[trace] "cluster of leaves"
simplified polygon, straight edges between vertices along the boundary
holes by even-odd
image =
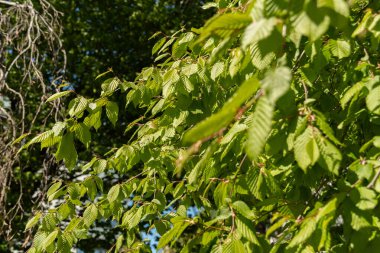
[[[201,12],[202,0],[186,0],[182,1],[172,0],[128,0],[98,1],[15,0],[1,2],[1,66],[0,75],[2,79],[10,66],[14,66],[4,80],[11,90],[0,84],[0,147],[2,154],[0,161],[0,188],[5,189],[0,191],[0,233],[0,251],[20,249],[31,233],[26,233],[23,239],[15,234],[21,235],[29,216],[33,210],[45,206],[45,193],[54,178],[71,178],[74,174],[63,174],[47,150],[31,149],[14,159],[20,144],[16,138],[23,134],[42,132],[61,118],[60,109],[63,101],[56,100],[54,109],[46,100],[56,88],[73,89],[87,97],[97,94],[102,80],[93,81],[96,74],[110,67],[115,75],[133,79],[143,66],[148,66],[152,64],[151,48],[155,42],[147,39],[157,31],[170,35],[173,31],[183,27],[200,26],[212,14],[213,10]],[[122,123],[114,129],[109,122],[97,135],[93,135],[91,151],[81,147],[77,148],[79,159],[84,159],[93,153],[101,153],[113,146],[118,146],[122,141],[115,138],[123,131]],[[102,232],[102,241],[98,237],[95,243],[78,245],[82,250],[90,251],[94,248],[108,247],[109,238],[112,234]],[[120,122],[127,122],[139,113],[132,109],[125,115],[122,108]],[[19,53],[24,56],[13,62]],[[37,71],[30,71],[32,67]]]
[[[169,247],[180,252],[355,252],[372,251],[380,246],[378,195],[380,191],[380,120],[380,77],[377,63],[380,34],[379,4],[368,1],[320,0],[286,0],[226,1],[221,0],[206,6],[219,8],[218,14],[212,18],[200,29],[177,33],[159,40],[153,49],[158,65],[144,69],[133,83],[115,77],[104,81],[100,98],[92,99],[79,96],[72,100],[67,111],[67,119],[29,141],[24,147],[40,142],[42,148],[56,146],[56,160],[63,160],[69,170],[82,170],[86,176],[82,181],[70,182],[59,181],[52,185],[47,193],[49,201],[60,198],[62,203],[45,214],[37,213],[27,224],[27,230],[39,224],[30,252],[68,252],[80,240],[88,237],[90,227],[100,221],[109,220],[122,231],[110,251],[150,252],[150,248],[144,242],[141,235],[155,229],[160,236],[157,248]],[[76,146],[81,145],[91,148],[91,134],[102,129],[104,115],[114,125],[118,123],[119,107],[134,106],[145,113],[125,126],[125,144],[87,162],[77,160]],[[103,179],[115,173],[119,176],[111,187],[103,187]],[[125,94],[126,104],[115,103],[113,98]],[[66,95],[68,91],[54,94],[50,100]],[[197,211],[191,214],[187,211],[194,206]]]

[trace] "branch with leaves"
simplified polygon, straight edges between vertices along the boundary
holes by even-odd
[[[81,169],[90,175],[81,182],[68,182],[65,186],[55,184],[48,190],[49,200],[61,199],[64,203],[45,215],[31,218],[36,235],[29,252],[52,252],[57,249],[68,252],[101,220],[113,220],[122,231],[111,250],[132,250],[151,251],[141,237],[154,229],[161,236],[156,247],[187,252],[202,250],[206,252],[277,252],[362,251],[369,250],[380,243],[380,234],[377,226],[380,188],[379,171],[380,143],[378,133],[380,106],[379,93],[380,73],[377,67],[379,33],[379,3],[368,3],[370,7],[365,13],[357,1],[304,1],[302,6],[296,0],[218,1],[204,6],[220,10],[201,28],[188,32],[181,30],[173,35],[160,37],[152,50],[157,65],[145,68],[132,83],[115,77],[104,80],[100,97],[95,99],[78,96],[69,103],[66,119],[28,141],[20,152],[37,143],[55,150],[56,159],[63,162],[69,171]],[[78,146],[91,147],[92,135],[107,125],[126,126],[126,133],[135,130],[122,147],[113,147],[106,158],[93,157],[84,167],[78,161]],[[128,122],[119,122],[119,110],[121,108],[144,110],[144,124],[135,124],[143,118],[132,119]],[[102,177],[116,174],[119,178],[104,189]],[[59,93],[51,97],[51,101],[69,93]],[[124,103],[116,99],[121,95],[126,98]]]

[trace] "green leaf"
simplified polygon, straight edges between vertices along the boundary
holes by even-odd
[[[290,219],[286,217],[285,217],[283,218],[278,219],[275,223],[266,230],[266,238],[270,238],[269,237],[273,232],[282,227],[283,227],[283,225]]]
[[[266,193],[265,188],[265,179],[263,173],[261,169],[255,168],[251,168],[247,173],[245,180],[248,188],[253,195],[255,197],[260,200],[263,200]]]
[[[248,45],[250,45],[258,42],[259,41],[269,37],[272,33],[272,32],[275,28],[276,24],[277,23],[276,18],[270,18],[268,19],[263,19],[253,22],[246,29],[242,38],[242,47],[247,49]]]
[[[83,218],[84,224],[88,227],[90,227],[96,220],[98,216],[98,209],[96,205],[94,204],[90,204],[86,209],[83,214]]]
[[[160,239],[157,246],[157,249],[160,249],[171,242],[173,244],[177,239],[190,224],[189,222],[178,222],[174,224],[173,228],[164,234]]]
[[[83,123],[80,123],[75,126],[75,134],[76,138],[80,140],[85,146],[87,148],[88,148],[91,140],[91,133],[88,127]]]
[[[115,252],[119,252],[123,244],[124,238],[124,236],[123,235],[119,235],[116,241],[115,248]]]
[[[53,133],[54,131],[54,136],[56,136],[60,135],[65,128],[66,128],[67,124],[66,122],[56,122],[52,129]]]
[[[67,191],[69,194],[71,199],[74,200],[78,200],[81,196],[82,189],[81,184],[77,183],[70,183],[67,187]]]
[[[71,117],[75,116],[79,116],[87,107],[88,104],[88,100],[85,98],[81,96],[72,100],[69,105],[69,109],[68,112]]]
[[[115,201],[118,197],[120,192],[120,186],[121,185],[117,184],[112,187],[111,188],[108,193],[107,196],[108,201],[111,203]]]
[[[74,168],[76,164],[77,160],[77,153],[75,147],[72,133],[68,133],[63,136],[61,141],[58,147],[58,149],[55,155],[57,160],[58,161],[63,160],[65,163],[66,167],[70,170]]]
[[[30,145],[41,142],[47,139],[54,134],[52,130],[48,130],[48,131],[42,133],[35,137],[27,143],[20,148],[19,152],[24,149],[28,148]]]
[[[153,55],[165,44],[166,40],[166,38],[164,37],[162,38],[156,42],[152,49],[152,55]]]
[[[31,247],[31,249],[30,247],[26,253],[37,253],[37,249],[35,247]]]
[[[112,69],[108,69],[108,70],[102,73],[95,77],[95,81],[96,80],[104,76],[109,73],[113,72],[113,70]]]
[[[170,54],[169,53],[165,53],[161,55],[159,55],[159,56],[155,58],[154,62],[156,62],[168,56],[170,56]]]
[[[63,182],[59,181],[57,182],[52,185],[51,186],[48,190],[47,192],[47,196],[48,198],[57,191],[59,191],[57,190],[61,187],[62,183]]]
[[[234,32],[243,28],[251,23],[252,19],[247,15],[239,13],[228,13],[213,18],[206,22],[205,26],[202,30],[198,40],[202,41],[212,35],[216,35],[220,37],[225,38],[231,36]]]
[[[62,196],[67,192],[63,189],[65,188],[61,188],[61,189],[52,193],[48,198],[48,202],[49,202]]]
[[[358,231],[364,228],[370,228],[371,226],[371,225],[370,221],[368,221],[367,217],[362,214],[363,213],[358,213],[354,211],[351,210],[351,222],[350,224],[351,228],[357,231]]]
[[[375,136],[373,139],[373,145],[378,148],[380,148],[380,136]]]
[[[134,208],[124,214],[122,220],[122,226],[125,226],[128,230],[133,228],[139,224],[141,220],[143,213],[143,208],[141,207],[138,208],[134,207]]]
[[[251,220],[255,219],[256,217],[255,213],[252,211],[246,203],[240,200],[233,202],[232,206],[234,209],[235,210],[244,217]]]
[[[74,213],[74,205],[73,207],[72,203],[62,203],[58,209],[57,215],[60,221],[67,219],[68,217]]]
[[[231,55],[232,53],[232,57],[229,68],[229,72],[231,76],[232,77],[236,76],[236,75],[241,69],[242,65],[241,61],[242,61],[244,56],[243,51],[239,48],[237,49],[232,50]]]
[[[380,86],[378,82],[372,89],[370,89],[369,93],[366,98],[366,102],[368,110],[373,113],[379,115],[380,115]]]
[[[225,253],[244,253],[246,252],[243,242],[238,239],[233,237],[235,236],[233,235],[226,239],[226,240],[224,243],[222,252]]]
[[[224,72],[224,63],[222,62],[218,62],[214,64],[211,70],[211,79],[215,81],[217,78],[218,77]]]
[[[188,32],[184,34],[179,41],[180,46],[182,44],[187,44],[192,41],[193,41],[194,37],[195,39],[195,34],[192,32]]]
[[[27,230],[35,226],[38,222],[42,215],[42,213],[41,212],[37,212],[27,223],[25,227],[25,230]]]
[[[223,249],[224,251],[224,249],[222,244],[220,243],[215,243],[211,249],[210,253],[224,253]]]
[[[351,46],[349,42],[341,39],[336,40],[330,39],[327,45],[325,46],[329,49],[333,56],[337,57],[340,59],[348,57],[351,55]]]
[[[84,182],[84,186],[85,185],[87,189],[87,193],[91,200],[94,200],[97,194],[96,188],[96,184],[93,179],[93,177],[91,177],[87,178]]]
[[[175,89],[174,84],[181,80],[177,70],[175,69],[173,69],[165,73],[164,77],[163,75],[162,93],[164,98],[168,98],[171,94],[172,95]]]
[[[308,5],[306,10],[301,12],[294,20],[293,23],[294,29],[296,32],[309,37],[310,41],[313,42],[320,38],[324,33],[328,30],[330,22],[330,18],[325,14],[327,13],[317,8],[314,1],[309,1]]]
[[[195,74],[199,71],[198,66],[198,64],[190,64],[183,66],[183,67],[181,71],[182,73],[183,74],[188,77],[190,77],[190,76]]]
[[[98,189],[99,189],[100,192],[103,192],[103,182],[101,178],[97,176],[94,176],[94,179]]]
[[[187,51],[187,43],[180,44],[178,40],[173,44],[172,49],[172,57],[175,59],[179,59],[185,55]]]
[[[41,252],[43,249],[44,242],[47,236],[48,236],[48,232],[43,231],[39,230],[35,235],[33,239],[33,246],[38,250]]]
[[[291,77],[292,79],[291,70],[287,67],[279,67],[275,69],[267,72],[262,82],[262,86],[265,91],[265,94],[268,99],[271,103],[274,103],[288,91],[290,85]]]
[[[26,136],[30,135],[30,133],[25,133],[23,134],[14,140],[11,144],[12,145],[14,145],[18,143],[23,140]]]
[[[273,61],[276,57],[275,53],[278,49],[278,38],[274,37],[274,38],[270,37],[266,39],[257,43],[250,45],[248,49],[251,57],[252,64],[259,70],[263,70],[267,68]],[[275,35],[279,33],[274,33],[274,35]]]
[[[117,103],[110,101],[108,101],[106,105],[106,114],[108,118],[115,127],[115,125],[118,119],[119,108]]]
[[[93,167],[93,171],[97,174],[99,174],[103,172],[104,172],[107,167],[107,160],[103,159],[99,159],[95,161],[92,167]]]
[[[249,127],[245,124],[241,124],[238,122],[236,122],[229,130],[226,135],[224,135],[222,140],[220,142],[221,145],[229,144],[238,133],[245,131]]]
[[[69,90],[67,91],[59,92],[54,94],[47,99],[46,102],[48,102],[53,101],[66,95],[73,92],[74,91]]]
[[[249,98],[256,92],[260,85],[259,81],[255,78],[251,78],[243,83],[228,101],[225,103],[220,111],[214,114],[198,124],[187,132],[186,132],[182,140],[186,143],[193,143],[204,138],[216,133],[221,129],[225,127],[232,121],[240,106]]]
[[[356,207],[357,207],[362,210],[370,210],[376,207],[376,206],[378,202],[376,193],[371,189],[369,189],[365,187],[360,187],[355,189],[350,193],[350,197],[355,204],[356,202]]]
[[[321,131],[332,141],[336,144],[338,145],[342,145],[343,147],[343,144],[335,137],[334,132],[330,126],[325,120],[322,114],[318,114],[316,118],[316,122]]]
[[[202,9],[204,9],[217,8],[218,6],[218,4],[214,2],[207,2],[209,3],[205,3],[202,7]]]
[[[220,182],[215,189],[213,193],[214,200],[217,207],[219,208],[225,205],[226,203],[226,198],[229,197],[228,194],[230,192],[230,188],[228,183],[224,182]]]
[[[51,136],[45,140],[41,142],[41,150],[46,147],[51,147],[55,145],[61,141],[62,137],[60,136],[52,136],[54,135]]]
[[[198,185],[200,180],[203,173],[206,173],[206,171],[204,172],[205,167],[206,167],[209,162],[210,159],[214,153],[217,149],[218,146],[216,142],[214,142],[208,147],[204,153],[201,158],[194,167],[191,171],[188,177],[188,184],[191,185]]]
[[[290,248],[295,247],[306,242],[307,238],[308,240],[317,228],[317,221],[313,218],[307,218],[309,219],[303,221],[300,229],[297,231],[295,236],[293,237],[288,246]]]
[[[116,77],[112,78],[110,78],[103,82],[101,86],[102,89],[104,93],[102,93],[102,96],[111,94],[120,86],[118,85],[122,82]]]
[[[56,230],[52,232],[45,238],[45,240],[43,242],[43,248],[46,249],[54,242],[59,232],[60,231]]]
[[[323,167],[328,170],[332,173],[338,175],[339,173],[340,166],[342,159],[342,155],[341,153],[336,147],[323,137],[319,135],[317,135],[317,139],[318,148],[320,152],[320,157],[318,161],[322,167]]]
[[[83,172],[87,170],[93,166],[94,164],[94,163],[99,159],[95,157],[93,158],[92,159],[92,160],[84,165],[82,168],[82,170]]]
[[[210,57],[207,61],[211,64],[213,64],[224,56],[227,50],[229,50],[234,41],[232,38],[228,37],[218,43],[216,47],[212,50]]]
[[[329,8],[335,12],[335,14],[341,15],[342,16],[346,18],[348,18],[350,13],[349,6],[349,4],[344,0],[318,0],[318,7],[324,7]]]
[[[215,238],[219,236],[222,233],[219,231],[215,231],[215,230],[213,231],[207,231],[202,235],[201,244],[205,246],[206,245],[207,245],[212,242]]]
[[[320,135],[319,134],[313,127],[309,126],[308,126],[304,132],[299,136],[297,138],[295,142],[294,149],[295,158],[297,162],[301,169],[305,172],[310,165],[314,165],[315,163],[318,159],[320,154],[316,140],[316,135]]]
[[[322,207],[318,209],[318,213],[316,217],[317,222],[321,219],[335,214],[339,205],[343,198],[341,197],[335,197]]]
[[[175,38],[170,38],[161,48],[160,50],[159,48],[158,54],[162,53],[160,52],[165,52],[165,48],[166,50],[175,40]]]
[[[245,238],[251,242],[257,245],[261,245],[260,244],[257,238],[253,222],[246,218],[239,215],[237,215],[235,220],[236,224],[236,228],[239,233]]]
[[[245,145],[245,149],[247,154],[253,162],[261,153],[271,130],[273,113],[274,109],[273,106],[267,98],[263,95],[258,101],[251,121],[248,127],[248,136],[247,141]]]
[[[348,103],[355,95],[360,93],[361,91],[365,86],[364,82],[363,81],[359,81],[348,89],[344,94],[340,100],[340,103],[343,109],[345,109]]]
[[[102,112],[102,108],[100,107],[98,107],[90,113],[84,120],[83,123],[87,125],[89,127],[94,127],[96,131],[97,130],[98,130],[102,124],[101,118]]]
[[[59,252],[66,253],[70,253],[74,243],[75,237],[70,233],[65,232],[61,234],[62,235],[58,237],[57,248],[61,251]]]
[[[351,36],[353,38],[359,35],[364,33],[367,28],[372,17],[372,12],[371,10],[367,10],[365,14],[361,20],[359,24],[354,31]]]

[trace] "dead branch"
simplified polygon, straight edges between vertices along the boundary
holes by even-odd
[[[34,130],[36,122],[46,122],[52,113],[59,114],[59,102],[45,118],[41,118],[41,108],[48,94],[56,92],[56,82],[63,78],[66,65],[66,55],[61,42],[62,28],[60,21],[61,14],[47,0],[39,0],[39,6],[33,5],[32,1],[28,0],[22,3],[0,0],[0,151],[3,155],[0,159],[0,236],[5,236],[8,241],[13,238],[12,221],[22,209],[22,186],[21,181],[16,182],[13,178],[12,169],[16,166],[22,167],[16,155],[18,147],[11,144],[17,137]],[[7,196],[12,182],[18,183],[20,191],[17,203],[10,209],[7,205]],[[48,170],[45,165],[51,165],[51,157],[46,157],[50,161],[42,162],[41,166],[44,172],[41,189],[46,189]],[[40,98],[36,99],[36,93]]]

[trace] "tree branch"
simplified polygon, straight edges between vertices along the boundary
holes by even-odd
[[[375,175],[372,180],[367,186],[367,188],[373,188],[375,186],[376,182],[380,175],[380,169],[377,169],[380,167],[378,166],[374,168],[379,170],[377,172]]]
[[[8,1],[2,0],[0,0],[0,4],[6,4],[4,5],[15,6],[19,4],[17,3]]]

